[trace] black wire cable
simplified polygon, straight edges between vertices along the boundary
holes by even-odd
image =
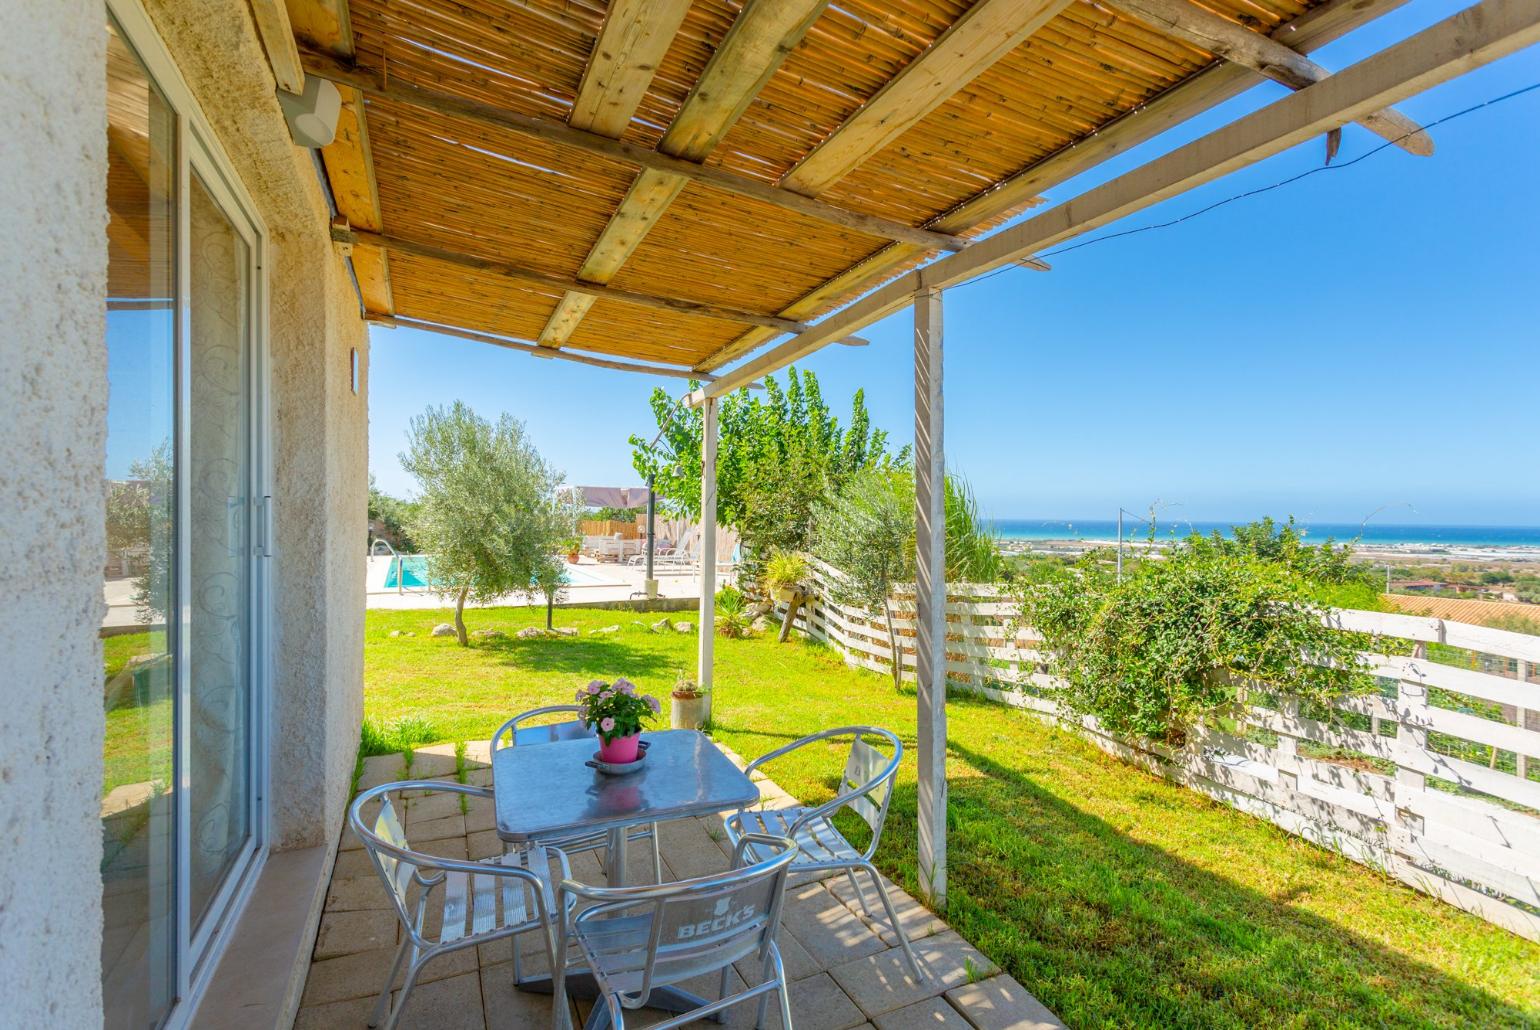
[[[1239,193],[1168,221],[1137,227],[1085,240],[1030,257],[1046,259],[1099,243],[1152,231],[1170,228],[1199,217],[1232,203],[1276,190],[1323,172],[1345,170],[1411,137],[1478,111],[1540,89],[1540,81],[1486,100],[1440,118],[1392,140],[1387,141],[1345,162],[1318,166],[1276,182]],[[959,285],[964,286],[980,283],[1015,269],[1017,265],[1008,265]]]

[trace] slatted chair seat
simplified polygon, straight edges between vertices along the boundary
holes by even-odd
[[[792,838],[800,848],[793,862],[793,873],[832,863],[840,869],[861,862],[862,855],[824,815],[817,814],[815,809],[800,806],[790,808],[744,811],[736,817],[742,833],[759,833]],[[751,845],[755,859],[768,857],[768,853],[760,855],[761,845]]]
[[[791,870],[795,874],[809,874],[817,881],[842,872],[847,876],[867,916],[876,920],[856,873],[869,875],[885,911],[887,920],[900,940],[909,970],[918,982],[922,974],[907,934],[897,918],[889,894],[872,861],[880,840],[903,750],[901,741],[890,731],[875,727],[853,726],[828,730],[797,740],[750,762],[745,771],[751,774],[762,766],[800,748],[837,738],[853,738],[834,799],[821,806],[760,810],[742,809],[723,820],[730,841],[737,846],[751,834],[766,833],[790,837],[800,848]],[[860,817],[871,830],[871,839],[864,851],[857,850],[832,824],[833,815],[846,808]],[[887,755],[873,743],[888,745]]]
[[[475,873],[453,870],[443,873],[442,890],[429,895],[439,899],[442,916],[439,943],[445,944],[470,936],[482,936],[498,930],[523,930],[538,927],[539,911],[533,892],[539,889],[547,912],[555,912],[555,885],[551,870],[563,868],[552,852],[542,845],[484,860],[476,864],[528,869],[538,880],[538,887],[526,881],[488,873]]]

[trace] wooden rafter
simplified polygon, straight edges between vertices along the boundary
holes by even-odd
[[[826,6],[828,0],[747,0],[658,145],[659,152],[692,162],[702,162],[745,110]],[[647,167],[640,173],[583,264],[577,276],[587,282],[607,283],[615,277],[648,232],[690,180],[686,177]],[[543,346],[560,347],[569,339],[595,300],[590,294],[569,293],[557,304],[539,338]]]
[[[1326,78],[1331,72],[1294,49],[1263,34],[1255,32],[1184,0],[1106,0],[1112,5],[1166,33],[1255,71],[1294,90],[1302,89]],[[1386,110],[1371,113],[1358,121],[1363,127],[1414,155],[1430,156],[1434,149],[1431,139],[1418,123],[1397,111]]]
[[[378,234],[384,227],[363,94],[353,87],[340,83],[342,105],[335,140],[320,151],[339,215],[355,228]],[[289,17],[296,36],[310,46],[343,60],[353,57],[354,43],[346,0],[287,0]],[[391,315],[395,313],[388,254],[383,248],[365,243],[352,249],[351,258],[362,307],[367,316]]]
[[[929,228],[948,233],[964,233],[1032,203],[1039,194],[1235,96],[1259,81],[1257,73],[1241,65],[1221,60],[1203,72],[1166,91],[1138,109],[996,183],[928,224]],[[1269,38],[1287,41],[1298,52],[1309,52],[1404,4],[1407,0],[1329,0],[1277,28]],[[781,316],[800,320],[812,317],[832,302],[883,282],[903,266],[927,254],[927,248],[899,243],[884,248],[819,286],[780,311]],[[717,370],[774,338],[772,333],[754,328],[695,365],[702,373]]]
[[[584,76],[567,122],[576,127],[618,139],[625,132],[655,73],[691,5],[691,0],[613,0],[607,9],[604,24],[585,69]]]
[[[286,92],[299,93],[303,91],[305,78],[287,8],[283,0],[250,0],[254,19],[278,87]]]
[[[962,14],[947,30],[868,100],[781,179],[781,185],[813,197],[819,195],[916,124],[1060,13],[1073,0],[980,0]]]
[[[731,370],[691,396],[693,403],[729,392],[905,307],[919,290],[942,288],[957,284],[1202,185],[1540,41],[1540,8],[1530,0],[1486,0],[1331,76],[1049,210],[986,239],[967,250],[900,277],[815,325],[811,330]]]
[[[339,225],[331,228],[333,242],[356,248],[361,245],[373,249],[392,249],[403,253],[498,275],[517,282],[542,289],[580,293],[592,299],[606,299],[648,308],[765,327],[777,332],[800,333],[808,328],[804,323],[734,307],[618,288],[604,284],[581,282],[575,279],[526,268],[512,263],[461,253],[443,247],[386,234],[360,230],[356,227]]]
[[[387,77],[377,71],[311,48],[301,48],[307,74],[356,88],[368,96],[380,97],[430,112],[506,130],[685,180],[691,180],[823,222],[844,227],[882,239],[910,242],[930,249],[962,250],[968,242],[950,234],[908,225],[900,221],[841,208],[742,174],[573,127],[566,123],[526,114]]]

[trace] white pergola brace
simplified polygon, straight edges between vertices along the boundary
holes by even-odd
[[[718,434],[717,421],[719,402],[714,398],[703,405],[702,464],[700,530],[700,557],[701,569],[698,626],[698,685],[703,693],[705,718],[709,723],[712,714],[714,643],[714,609],[716,558],[717,479],[716,469]]]
[[[914,447],[916,534],[916,628],[918,808],[918,872],[921,890],[933,906],[944,911],[946,892],[947,733],[946,700],[946,577],[944,497],[942,292],[934,288],[923,288],[914,294],[914,324],[915,412]]]
[[[1060,205],[975,243],[968,249],[911,272],[870,293],[801,334],[722,374],[717,381],[691,395],[691,403],[730,392],[748,382],[776,371],[907,306],[922,284],[942,288],[964,282],[1246,167],[1540,41],[1540,5],[1531,0],[1484,0],[1391,47]]]

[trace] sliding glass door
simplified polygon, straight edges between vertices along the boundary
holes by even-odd
[[[145,56],[147,22],[133,35],[108,17],[109,224],[107,518],[110,557],[103,584],[109,611],[103,625],[106,734],[102,798],[104,922],[102,972],[107,1027],[151,1028],[181,1019],[178,1003],[194,992],[217,956],[217,944],[262,849],[265,661],[262,520],[265,515],[261,235],[184,107],[167,96]]]

